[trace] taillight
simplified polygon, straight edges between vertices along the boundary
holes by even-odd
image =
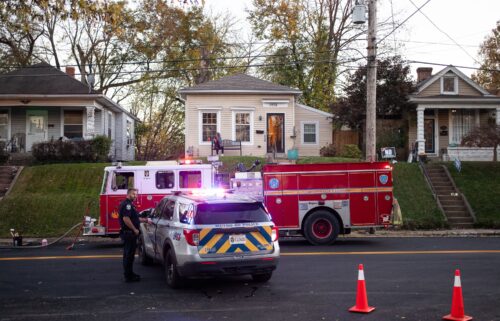
[[[199,234],[198,230],[196,230],[184,229],[183,232],[187,242],[189,245],[196,246],[199,244]]]
[[[273,242],[278,240],[279,236],[279,231],[278,227],[274,226],[273,228],[272,226],[272,230],[271,237]]]

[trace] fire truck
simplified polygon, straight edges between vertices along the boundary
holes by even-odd
[[[393,195],[392,168],[389,162],[355,163],[301,164],[269,164],[263,165],[261,172],[237,172],[230,183],[230,188],[228,192],[250,196],[261,201],[265,204],[281,234],[290,235],[302,234],[310,243],[318,245],[333,243],[339,234],[349,234],[352,229],[368,229],[388,226],[392,224]],[[86,217],[83,235],[117,236],[119,232],[118,213],[118,205],[125,197],[127,188],[133,186],[140,191],[136,204],[139,211],[155,207],[162,198],[177,191],[183,191],[216,188],[218,184],[214,167],[210,164],[186,164],[174,165],[106,167],[100,199],[100,221]]]

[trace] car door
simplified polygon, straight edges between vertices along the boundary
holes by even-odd
[[[158,258],[162,258],[163,244],[164,246],[165,242],[169,237],[170,232],[170,228],[174,212],[175,206],[175,199],[164,198],[165,202],[159,214],[159,218],[156,225],[156,241],[155,239],[156,247],[156,255]]]
[[[161,200],[154,210],[154,215],[151,219],[151,221],[148,225],[148,236],[152,242],[153,247],[152,245],[153,256],[158,259],[158,243],[161,243],[161,239],[157,236],[157,229],[159,221],[161,218],[161,213],[166,201],[165,197],[163,200]]]

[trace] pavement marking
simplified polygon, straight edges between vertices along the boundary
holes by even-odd
[[[281,253],[281,256],[330,256],[353,255],[395,255],[424,254],[500,254],[500,250],[432,250],[428,251],[369,251],[347,252],[297,252]],[[54,260],[77,259],[116,259],[124,257],[121,255],[89,255],[55,256],[45,256],[23,257],[6,257],[0,258],[0,261],[18,261],[41,260]]]

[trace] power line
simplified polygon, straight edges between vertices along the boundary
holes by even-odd
[[[467,50],[466,50],[456,41],[451,36],[436,25],[423,11],[422,12],[420,7],[419,9],[414,2],[412,0],[408,0],[416,7],[417,7],[417,11],[420,11],[420,12],[436,29],[442,33],[447,37],[464,52],[477,63],[480,64],[471,54],[469,54]]]
[[[387,34],[381,39],[377,42],[377,44],[382,42],[384,40],[390,35],[394,32],[407,21],[412,17],[422,8],[430,2],[432,0],[427,0],[424,4],[420,6],[420,7],[404,20],[394,28],[393,28],[391,32]]]

